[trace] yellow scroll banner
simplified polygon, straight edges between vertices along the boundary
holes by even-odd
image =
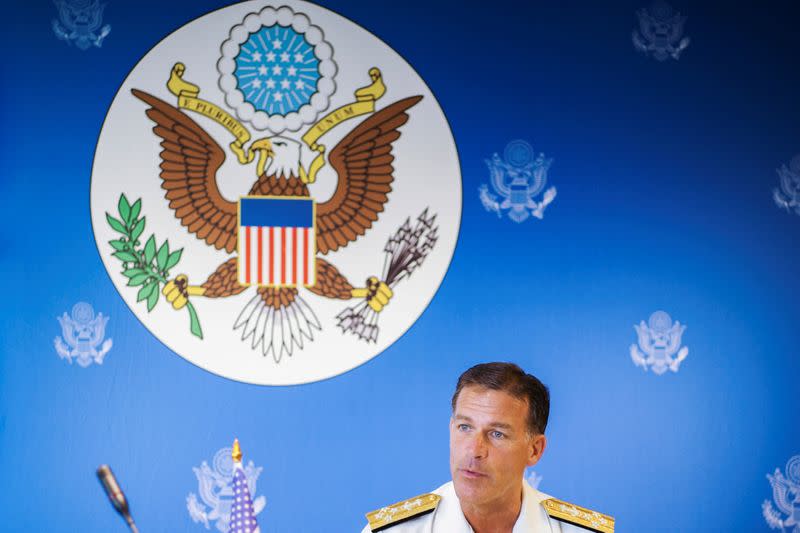
[[[313,126],[303,135],[302,140],[312,149],[316,149],[316,141],[330,130],[346,120],[362,115],[374,112],[375,99],[368,101],[358,101],[342,106],[331,112]]]
[[[309,182],[313,182],[317,173],[324,165],[324,158],[325,146],[317,144],[318,139],[344,121],[358,116],[374,112],[375,108],[375,102],[384,94],[386,89],[382,79],[382,74],[378,68],[374,67],[369,70],[369,75],[372,80],[371,84],[355,91],[356,101],[342,106],[331,112],[313,126],[303,135],[302,140],[313,150],[319,152],[309,168]]]
[[[199,98],[200,87],[184,80],[185,66],[181,63],[176,63],[172,68],[167,86],[171,93],[178,97],[178,107],[201,114],[224,127],[236,138],[229,146],[241,164],[248,164],[252,162],[259,151],[263,154],[257,165],[257,175],[262,175],[266,162],[266,152],[270,144],[267,138],[255,140],[247,150],[244,145],[251,139],[250,133],[238,120],[215,104]],[[380,70],[374,67],[368,71],[373,83],[355,91],[356,101],[342,106],[331,112],[315,124],[301,138],[310,148],[318,153],[307,172],[300,166],[301,179],[306,183],[314,183],[317,173],[325,164],[325,146],[317,144],[318,139],[344,121],[362,115],[374,112],[375,102],[386,92]]]
[[[249,132],[239,121],[216,105],[198,97],[200,90],[198,86],[183,80],[182,76],[185,72],[185,66],[181,63],[176,63],[171,71],[167,86],[171,93],[178,97],[178,108],[196,112],[213,120],[228,130],[236,139],[229,145],[241,164],[247,164],[253,161],[256,152],[252,147],[245,152],[244,145],[250,140],[251,136]]]

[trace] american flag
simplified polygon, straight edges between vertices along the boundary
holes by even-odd
[[[260,529],[256,520],[252,501],[249,493],[246,475],[240,461],[234,461],[234,469],[233,484],[234,496],[231,511],[228,533],[260,533]]]
[[[316,253],[314,219],[314,201],[310,198],[245,197],[240,199],[238,249],[238,281],[243,285],[276,286],[312,286],[315,282],[315,259]]]

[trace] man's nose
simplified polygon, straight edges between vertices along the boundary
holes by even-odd
[[[487,455],[488,447],[485,436],[479,433],[475,433],[470,439],[469,444],[469,451],[472,457],[477,458],[483,458]]]

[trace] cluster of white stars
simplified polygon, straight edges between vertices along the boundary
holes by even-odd
[[[247,46],[242,48],[237,73],[239,84],[247,100],[257,107],[270,113],[277,112],[282,114],[291,110],[296,110],[302,105],[306,103],[315,89],[319,75],[317,69],[318,62],[311,49],[301,36],[287,33],[280,38],[274,38],[275,32],[280,36],[281,30],[268,30],[267,32],[252,35]]]
[[[251,533],[257,529],[257,522],[253,510],[253,505],[246,487],[246,479],[242,471],[236,471],[234,475],[234,485],[235,501],[232,506],[229,531],[233,533]]]
[[[285,5],[279,7],[265,6],[256,16],[252,12],[239,24],[231,28],[228,39],[221,46],[222,56],[216,64],[220,75],[219,86],[225,94],[226,103],[234,109],[238,118],[249,123],[258,131],[268,130],[274,134],[279,134],[285,130],[296,131],[304,125],[312,125],[329,106],[331,97],[336,89],[335,80],[338,70],[333,47],[325,38],[322,28],[310,23],[308,16]]]

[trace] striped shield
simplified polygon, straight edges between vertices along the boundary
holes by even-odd
[[[315,282],[315,205],[313,199],[306,197],[250,197],[242,197],[239,202],[238,258],[238,282],[243,285],[282,287],[313,286]]]

